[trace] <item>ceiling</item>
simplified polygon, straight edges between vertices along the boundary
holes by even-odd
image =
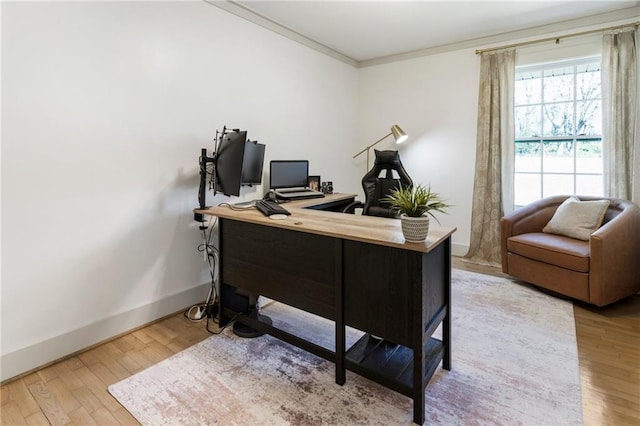
[[[279,32],[288,34],[345,57],[357,65],[401,54],[457,44],[474,40],[485,39],[524,30],[547,27],[567,21],[583,21],[581,25],[593,23],[587,18],[602,15],[600,20],[612,20],[638,16],[640,9],[638,1],[461,1],[401,1],[397,0],[377,1],[329,1],[325,0],[307,1],[240,0],[212,3]]]

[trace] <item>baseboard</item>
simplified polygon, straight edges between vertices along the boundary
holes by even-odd
[[[102,320],[58,336],[0,356],[0,383],[36,369],[100,343],[106,341],[163,317],[181,310],[204,299],[209,289],[209,283],[200,285],[149,304]]]
[[[452,243],[451,246],[451,251],[453,256],[463,257],[468,252],[469,246],[467,245]]]

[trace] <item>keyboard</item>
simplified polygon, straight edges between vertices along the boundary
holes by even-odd
[[[290,215],[290,212],[281,206],[277,203],[272,201],[260,200],[255,202],[255,207],[266,216],[270,216],[275,214],[279,214]]]

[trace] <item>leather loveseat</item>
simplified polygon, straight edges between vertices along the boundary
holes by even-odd
[[[554,196],[534,202],[517,210],[501,219],[502,270],[510,276],[560,294],[598,306],[610,304],[640,291],[640,208],[632,202],[613,198],[579,196],[580,201],[599,200],[610,200],[602,224],[586,241],[549,233],[542,231],[568,196]]]

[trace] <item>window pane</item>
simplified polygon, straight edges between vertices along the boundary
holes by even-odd
[[[544,197],[560,194],[578,194],[602,196],[603,192],[602,118],[601,97],[601,66],[599,58],[591,58],[547,64],[541,64],[516,68],[514,105],[515,121],[514,190],[515,206],[521,206]]]
[[[554,172],[574,173],[574,168],[573,149],[574,145],[573,140],[564,140],[560,141],[543,141],[544,150],[543,165],[543,170],[545,173]]]
[[[576,77],[576,87],[577,91],[576,95],[576,99],[580,100],[589,99],[597,99],[601,97],[601,76],[598,63],[590,64],[578,66],[578,73]]]
[[[515,105],[539,104],[541,101],[542,79],[538,78],[533,79],[519,80],[515,81]]]
[[[603,184],[603,175],[577,175],[576,178],[576,194],[581,195],[587,195],[602,196],[604,195]]]
[[[514,205],[523,206],[541,198],[541,174],[524,174],[516,173],[514,177]]]
[[[543,88],[544,92],[544,102],[570,101],[574,99],[573,93],[574,79],[573,70],[571,66],[569,73],[565,75],[561,74],[547,77],[544,78]]]
[[[598,100],[594,101],[585,101],[576,103],[577,114],[576,135],[602,135],[600,101]]]
[[[573,135],[573,102],[568,102],[566,103],[562,103],[546,105],[544,106],[543,131],[544,136],[568,136]]]
[[[543,176],[543,198],[556,195],[574,194],[574,175],[545,174]]]
[[[541,128],[541,106],[524,106],[524,107],[515,107],[515,122],[516,130],[515,128],[516,137],[520,138],[525,137],[533,137],[540,136]]]
[[[534,142],[517,142],[515,146],[515,172],[541,172],[541,144],[538,140]]]
[[[602,144],[601,139],[597,141],[578,141],[576,147],[576,173],[594,173],[603,174]]]

